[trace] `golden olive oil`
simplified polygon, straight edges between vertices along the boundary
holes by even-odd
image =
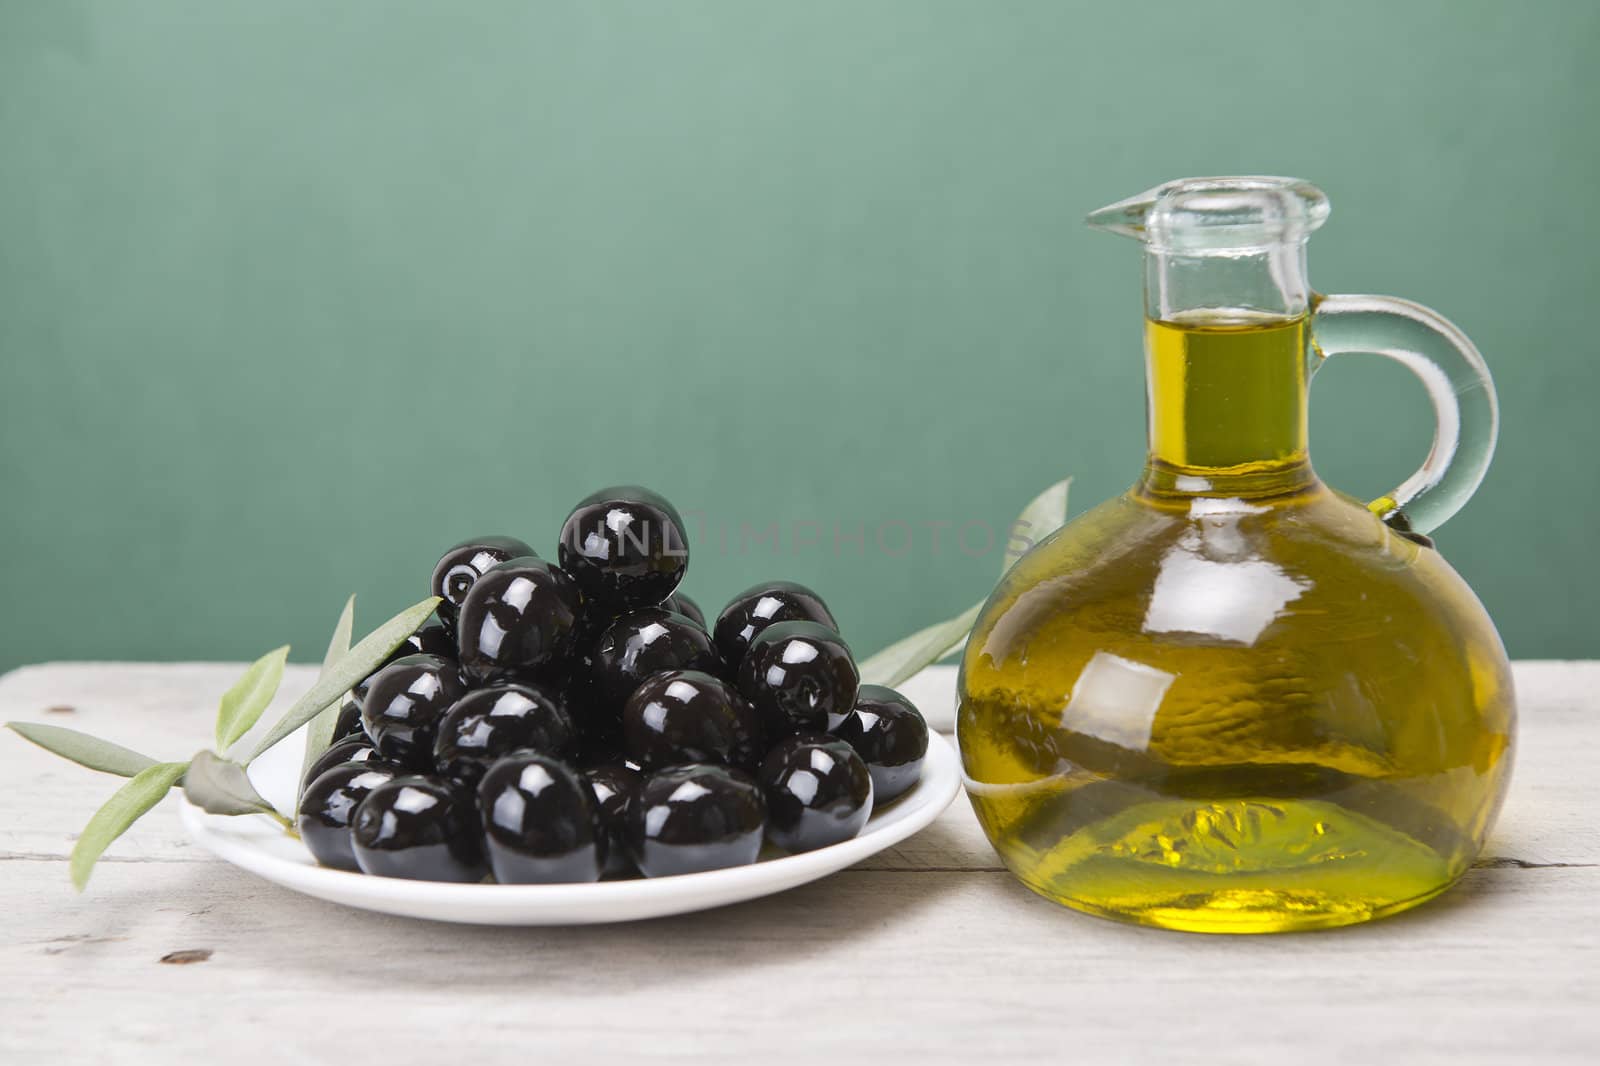
[[[1392,913],[1430,899],[1462,875],[1478,852],[1507,784],[1514,701],[1504,652],[1482,605],[1437,553],[1397,535],[1361,504],[1323,487],[1310,468],[1306,438],[1307,320],[1229,312],[1146,323],[1151,453],[1140,485],[1080,517],[1024,557],[998,586],[974,630],[963,659],[958,729],[971,803],[1003,861],[1030,889],[1072,908],[1152,925],[1196,931],[1259,932],[1336,926]]]
[[[1154,455],[1175,468],[1205,468],[1233,470],[1246,466],[1304,467],[1306,463],[1306,410],[1301,398],[1307,390],[1307,318],[1246,317],[1236,313],[1225,318],[1197,315],[1175,322],[1145,321]],[[1230,413],[1226,418],[1209,417],[1222,410]]]

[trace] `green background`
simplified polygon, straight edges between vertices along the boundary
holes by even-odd
[[[860,652],[962,608],[988,591],[999,559],[932,542],[932,522],[1004,524],[1039,487],[1074,473],[1074,511],[1123,489],[1138,473],[1143,444],[1137,248],[1081,226],[1086,210],[1186,173],[1290,173],[1322,184],[1336,211],[1310,247],[1318,289],[1400,294],[1440,309],[1476,339],[1496,374],[1503,406],[1502,447],[1480,495],[1438,538],[1521,658],[1595,656],[1593,544],[1600,508],[1593,311],[1600,4],[1588,2],[1139,3],[145,3],[0,0],[0,580],[6,592],[0,666],[63,658],[240,659],[290,639],[299,659],[316,660],[344,595],[359,592],[365,626],[420,597],[439,549],[474,532],[515,532],[550,552],[569,505],[600,484],[639,480],[704,516],[687,590],[711,610],[738,588],[772,575],[810,582],[828,599]],[[1353,358],[1318,375],[1311,419],[1318,470],[1335,485],[1370,497],[1419,463],[1430,435],[1424,394],[1401,369]],[[785,525],[784,544],[740,547],[739,528]],[[833,545],[834,528],[867,530],[866,550]],[[795,523],[819,523],[821,547],[794,547]]]

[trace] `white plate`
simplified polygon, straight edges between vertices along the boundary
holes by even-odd
[[[310,896],[358,908],[416,918],[486,925],[567,925],[626,921],[702,910],[776,893],[814,880],[858,862],[909,837],[935,820],[955,798],[960,786],[959,760],[949,742],[932,733],[920,783],[911,791],[872,816],[860,835],[851,840],[804,854],[771,858],[743,867],[671,877],[555,885],[454,884],[377,877],[319,867],[304,846],[265,818],[215,816],[183,801],[180,815],[192,838],[219,858],[275,883]],[[252,765],[251,777],[259,792],[281,810],[290,809],[303,749],[303,733],[287,738]]]

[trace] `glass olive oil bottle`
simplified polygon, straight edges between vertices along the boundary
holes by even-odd
[[[958,733],[971,803],[1008,869],[1038,894],[1081,911],[1168,928],[1213,932],[1261,932],[1337,926],[1395,913],[1434,897],[1460,877],[1480,851],[1507,785],[1515,710],[1509,666],[1494,626],[1472,592],[1422,535],[1457,511],[1482,478],[1497,430],[1493,388],[1478,352],[1454,327],[1423,307],[1382,297],[1313,297],[1305,282],[1304,241],[1328,213],[1320,190],[1286,178],[1180,180],[1096,213],[1090,222],[1145,242],[1149,452],[1141,480],[1126,493],[1080,516],[1017,562],[993,594],[974,629],[962,663]],[[1306,386],[1321,361],[1344,350],[1391,355],[1419,372],[1440,416],[1433,450],[1421,471],[1370,507],[1330,490],[1315,477],[1307,449]]]

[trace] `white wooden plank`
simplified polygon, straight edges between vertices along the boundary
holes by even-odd
[[[73,902],[49,863],[12,863],[7,882],[8,933],[0,954],[0,1057],[6,1062],[207,1061],[278,1063],[602,1061],[625,1054],[713,1062],[857,1061],[891,1055],[929,1063],[1043,1060],[1085,1062],[1588,1062],[1600,1033],[1594,982],[1600,872],[1590,869],[1474,872],[1451,897],[1408,916],[1333,934],[1246,938],[1198,937],[1133,928],[1073,915],[1032,896],[1003,874],[847,872],[777,897],[699,915],[614,927],[512,930],[437,925],[347,911],[266,885],[226,866],[128,863],[100,870],[92,896]],[[180,968],[157,961],[168,952],[208,948],[210,960]]]
[[[63,860],[73,834],[115,782],[68,766],[10,736],[0,736],[0,938],[0,1062],[167,1062],[195,1055],[228,1062],[591,1061],[616,1056],[779,1062],[910,1055],[931,1062],[1015,1061],[1316,1062],[1590,1061],[1600,1034],[1600,863],[1593,823],[1600,791],[1592,766],[1600,750],[1600,664],[1532,663],[1516,667],[1524,719],[1513,793],[1488,853],[1507,862],[1476,870],[1446,898],[1396,919],[1334,933],[1258,938],[1199,937],[1132,928],[1078,916],[1037,899],[999,870],[963,800],[926,832],[856,868],[787,894],[709,913],[624,926],[533,930],[483,929],[415,922],[349,911],[261,883],[190,848],[172,811],[156,811],[113,849],[84,897],[71,894]],[[0,678],[0,718],[37,718],[105,734],[160,756],[182,756],[208,738],[215,697],[243,667],[108,665],[35,667]],[[163,954],[208,948],[208,961],[163,966]],[[286,682],[283,706],[315,673],[298,667]],[[40,717],[50,705],[74,706],[74,714]]]

